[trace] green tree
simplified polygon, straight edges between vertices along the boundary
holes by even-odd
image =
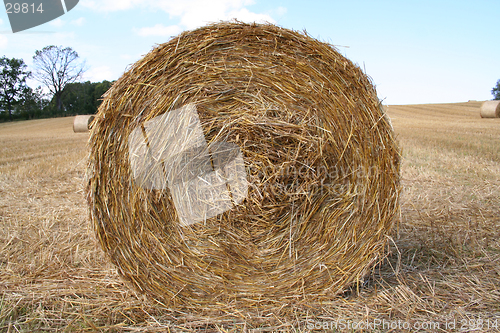
[[[495,87],[493,88],[491,92],[494,97],[495,100],[500,100],[500,80],[498,80]]]
[[[96,110],[97,110],[102,102],[103,96],[110,88],[114,82],[115,81],[111,82],[109,81],[105,80],[101,82],[96,84],[94,92],[94,105]]]
[[[48,104],[48,100],[45,99],[42,88],[40,86],[35,89],[28,87],[25,88],[22,95],[17,108],[17,113],[22,117],[26,119],[31,119],[36,118],[41,116],[43,110]]]
[[[27,66],[22,59],[17,59],[15,58],[9,59],[4,56],[0,60],[0,109],[8,112],[9,119],[12,120],[12,114],[15,106],[18,104],[21,97],[27,87],[26,80],[31,76],[31,72],[27,71]]]
[[[68,84],[64,89],[62,101],[66,108],[68,113],[73,114],[95,114],[102,100],[102,95],[111,87],[112,83],[106,80],[98,83],[92,83],[89,81],[80,83],[79,82]]]
[[[45,47],[41,50],[37,50],[33,59],[33,64],[35,68],[34,73],[34,77],[48,88],[55,98],[57,110],[58,114],[63,110],[62,95],[67,84],[75,82],[80,79],[85,71],[85,64],[79,60],[79,54],[70,47],[64,48],[52,45]]]
[[[75,114],[90,114],[95,113],[93,106],[93,99],[94,85],[89,81],[81,83],[80,82],[69,84],[65,87],[63,95],[63,102],[65,106],[68,113]]]

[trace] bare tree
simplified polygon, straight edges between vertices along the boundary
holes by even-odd
[[[62,111],[62,96],[64,87],[69,83],[72,83],[80,79],[85,70],[85,66],[84,62],[79,61],[79,57],[78,53],[69,47],[64,48],[52,45],[43,48],[41,51],[37,50],[33,59],[33,64],[35,69],[33,74],[34,78],[44,84],[56,98],[57,110]]]

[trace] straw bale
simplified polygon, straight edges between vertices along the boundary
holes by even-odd
[[[220,304],[240,304],[244,306],[282,305],[307,300],[327,300],[363,278],[384,253],[388,238],[396,222],[400,176],[399,152],[392,129],[369,78],[334,48],[307,35],[268,24],[264,25],[222,22],[183,33],[154,49],[131,67],[104,96],[91,132],[87,191],[90,214],[99,242],[122,276],[137,289],[168,306],[193,309]]]
[[[74,119],[73,126],[73,130],[75,133],[80,132],[88,132],[90,128],[91,123],[94,119],[95,115],[76,115]]]
[[[493,100],[491,101],[486,101],[481,105],[480,112],[481,118],[500,118],[500,100]]]

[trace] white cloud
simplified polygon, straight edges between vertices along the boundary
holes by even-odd
[[[56,27],[61,27],[66,24],[65,23],[65,22],[59,18],[56,19],[49,22],[50,25]]]
[[[145,1],[131,0],[104,0],[100,1],[88,0],[80,0],[79,4],[88,8],[92,9],[96,11],[105,12],[124,10],[132,8],[134,4],[139,4]]]
[[[276,11],[277,16],[283,16],[287,13],[287,9],[288,8],[284,7],[281,6],[277,8]]]
[[[111,80],[115,79],[115,77],[110,67],[108,66],[101,66],[97,67],[93,67],[84,74],[83,80],[86,81],[88,80],[92,82],[100,82],[104,80]]]
[[[214,0],[210,1],[200,0],[191,0],[179,1],[161,0],[156,2],[157,6],[166,12],[172,17],[179,17],[181,25],[189,29],[193,29],[211,22],[216,22],[222,20],[228,20],[237,19],[246,22],[275,22],[269,15],[256,13],[250,11],[245,7],[253,4],[253,0]]]
[[[270,15],[262,13],[256,13],[251,11],[246,7],[254,4],[254,0],[212,0],[210,1],[202,0],[103,0],[99,1],[95,0],[80,0],[81,4],[96,11],[105,12],[125,10],[135,8],[146,8],[152,10],[162,10],[168,14],[172,18],[178,18],[183,29],[191,29],[213,22],[236,19],[245,22],[275,22]],[[286,12],[286,8],[280,6],[277,10],[277,14]]]
[[[246,8],[242,8],[238,10],[227,13],[229,14],[223,19],[227,20],[236,19],[240,21],[247,22],[252,22],[263,23],[267,22],[272,23],[276,22],[272,19],[272,17],[266,14],[260,14],[251,12]]]
[[[156,24],[155,26],[151,27],[145,27],[138,29],[135,31],[137,35],[145,37],[148,36],[168,36],[166,37],[174,36],[180,33],[182,30],[179,26],[175,25],[169,26],[165,26],[161,24]]]
[[[5,35],[1,34],[0,35],[0,49],[2,49],[6,47],[8,43],[8,39]]]
[[[81,17],[75,20],[71,21],[72,24],[78,26],[82,26],[85,22],[85,18],[83,17]]]

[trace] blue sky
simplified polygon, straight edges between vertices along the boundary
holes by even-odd
[[[236,18],[243,21],[269,21],[286,28],[307,31],[311,36],[338,46],[338,51],[367,71],[377,88],[379,97],[387,104],[440,103],[492,99],[491,90],[500,76],[500,40],[498,25],[500,10],[500,0],[370,0],[319,1],[237,0],[81,0],[76,7],[60,18],[31,29],[13,34],[4,8],[0,12],[0,56],[23,58],[30,67],[35,51],[49,45],[70,46],[87,62],[86,80],[97,81],[117,79],[129,66],[151,50],[155,45],[165,42],[182,31],[195,28],[211,22]],[[35,87],[36,81],[29,84]]]

